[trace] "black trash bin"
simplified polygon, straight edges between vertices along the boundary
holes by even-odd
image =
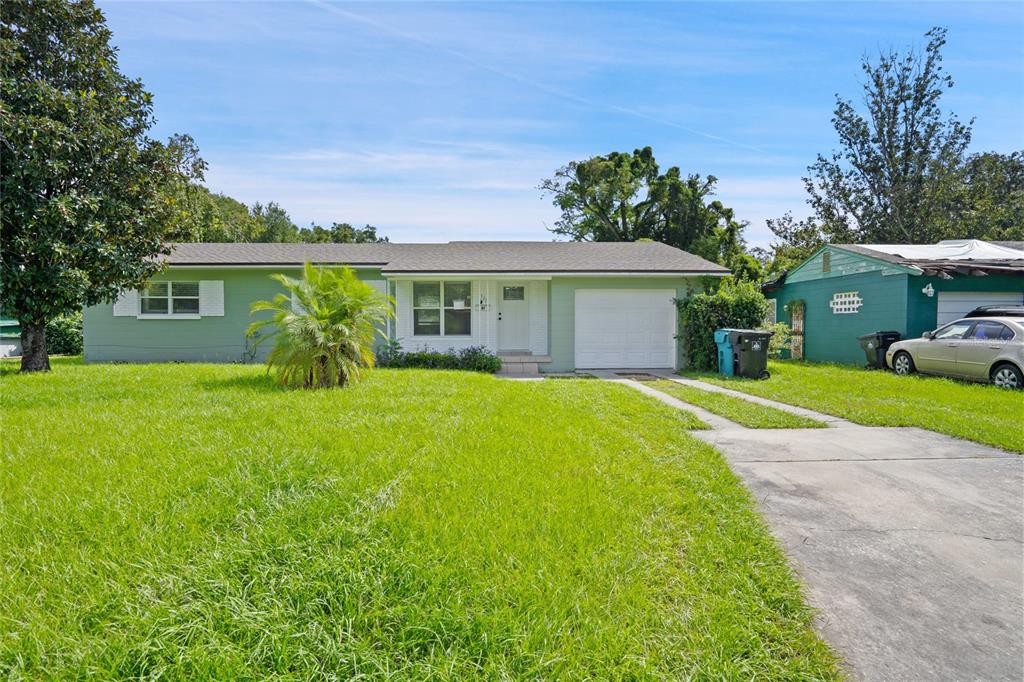
[[[731,330],[730,337],[734,354],[734,375],[743,377],[765,379],[770,377],[767,367],[769,341],[774,332],[756,330]]]
[[[861,346],[865,353],[868,368],[873,369],[886,368],[885,357],[887,349],[894,343],[901,339],[901,333],[894,331],[880,331],[862,335],[858,337]]]

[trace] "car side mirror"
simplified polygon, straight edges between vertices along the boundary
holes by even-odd
[[[922,334],[922,338],[928,339],[929,340],[933,339],[934,335],[935,334],[931,331],[926,331]]]

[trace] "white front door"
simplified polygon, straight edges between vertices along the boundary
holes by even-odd
[[[500,351],[527,351],[529,347],[529,312],[525,283],[503,282],[499,284],[498,321],[498,346]]]

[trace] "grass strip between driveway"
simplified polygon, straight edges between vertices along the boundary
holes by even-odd
[[[738,397],[685,385],[668,380],[661,380],[647,385],[681,400],[701,407],[715,414],[747,427],[757,429],[820,428],[828,427],[825,422],[783,411],[773,407],[759,404]]]
[[[1024,391],[1002,389],[991,385],[968,383],[945,378],[916,375],[898,376],[890,372],[830,364],[790,361],[774,361],[769,363],[771,378],[763,381],[710,374],[688,373],[684,375],[717,385],[848,419],[862,425],[917,427],[1017,452],[1024,452]]]
[[[389,679],[835,679],[835,656],[814,633],[798,582],[743,487],[719,453],[686,432],[693,417],[628,387],[600,381],[514,382],[479,374],[420,370],[376,370],[355,387],[318,391],[277,389],[262,367],[214,365],[83,365],[59,361],[51,374],[19,375],[2,363],[0,481],[0,669],[15,678],[64,677],[222,679],[385,677]]]

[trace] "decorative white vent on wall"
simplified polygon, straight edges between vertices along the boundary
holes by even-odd
[[[834,293],[833,297],[829,304],[834,314],[852,314],[858,312],[864,301],[859,296],[857,291],[852,292],[840,292]]]

